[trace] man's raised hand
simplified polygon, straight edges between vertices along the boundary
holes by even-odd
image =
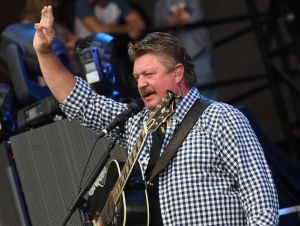
[[[40,22],[35,24],[36,33],[35,34],[33,41],[33,46],[37,53],[38,54],[46,54],[51,52],[51,48],[53,40],[55,36],[54,25],[54,19],[53,15],[52,6],[50,5],[48,6],[44,6],[44,7],[41,12],[41,18]]]

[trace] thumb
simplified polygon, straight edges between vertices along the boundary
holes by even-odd
[[[34,26],[36,30],[36,35],[40,38],[45,38],[45,33],[44,35],[43,28],[44,30],[43,26],[42,26],[39,24],[35,24],[35,26]]]

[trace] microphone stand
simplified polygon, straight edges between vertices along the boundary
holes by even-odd
[[[77,196],[74,203],[73,204],[69,209],[69,211],[62,224],[62,226],[65,226],[77,208],[81,209],[84,215],[85,222],[85,226],[93,226],[93,224],[90,218],[90,214],[87,210],[87,204],[85,199],[83,198],[84,196],[94,183],[104,166],[107,162],[110,157],[110,153],[114,147],[116,143],[124,129],[124,123],[118,127],[117,128],[117,134],[114,139],[109,145],[98,164],[97,164],[93,174],[92,175],[86,184],[81,190]],[[98,136],[95,142],[96,142],[101,138],[104,136],[98,137],[100,136]]]

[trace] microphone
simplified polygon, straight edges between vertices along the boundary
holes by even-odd
[[[142,102],[141,98],[138,98],[128,104],[128,108],[126,109],[118,115],[115,118],[109,125],[98,134],[98,139],[102,138],[103,137],[116,127],[120,125],[126,121],[131,117],[136,114],[143,109],[144,105],[143,100]]]

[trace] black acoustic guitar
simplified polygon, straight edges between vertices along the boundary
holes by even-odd
[[[88,199],[89,209],[93,216],[93,225],[112,226],[123,226],[127,225],[138,226],[144,226],[149,225],[149,219],[148,202],[146,189],[146,185],[141,168],[137,160],[147,138],[149,134],[153,132],[174,113],[175,96],[172,92],[168,92],[166,97],[162,101],[150,115],[148,120],[145,123],[136,141],[133,149],[125,162],[113,160],[109,164],[103,184],[97,182],[97,186],[93,191]]]

